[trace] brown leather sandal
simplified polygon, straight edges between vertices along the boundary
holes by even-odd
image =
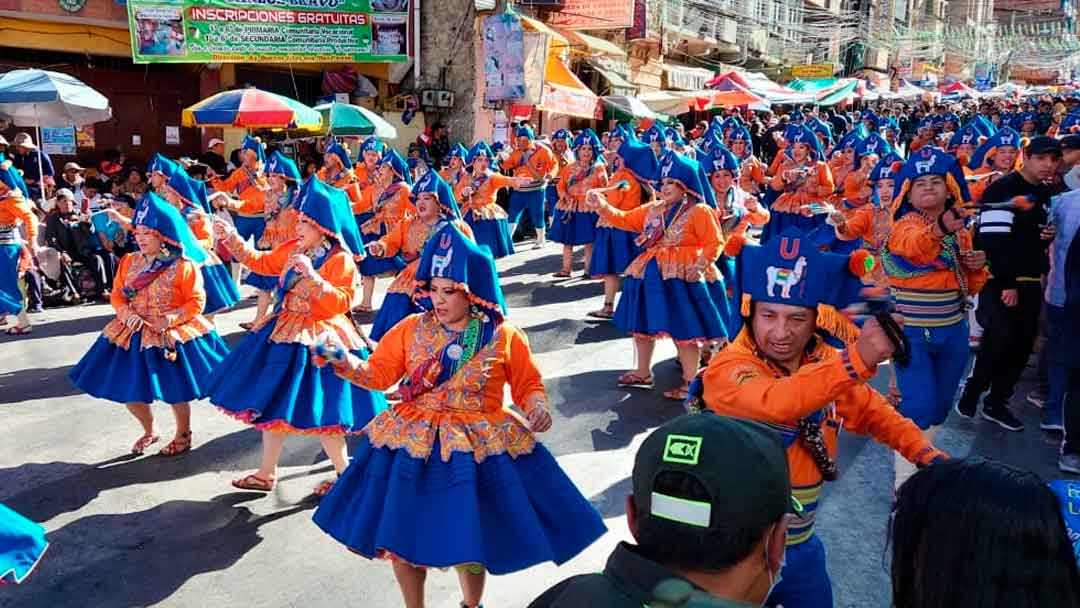
[[[137,455],[142,455],[149,446],[159,441],[161,437],[155,434],[145,434],[137,440],[131,449],[131,453]]]
[[[175,438],[159,451],[159,455],[171,457],[185,453],[191,450],[192,446],[192,433],[189,431]]]
[[[276,484],[276,480],[272,479],[265,479],[251,473],[242,479],[234,480],[230,483],[235,488],[244,490],[268,492],[272,491]]]

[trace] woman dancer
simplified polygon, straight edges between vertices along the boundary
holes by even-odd
[[[533,181],[528,177],[509,177],[491,170],[490,167],[495,158],[494,154],[487,144],[482,141],[475,144],[469,153],[468,161],[472,168],[472,173],[464,175],[455,188],[454,193],[457,200],[461,202],[464,219],[471,228],[477,243],[488,247],[495,258],[501,258],[514,253],[514,247],[511,237],[507,214],[496,202],[499,190],[512,187],[526,187]]]
[[[789,152],[781,154],[782,159],[777,170],[773,175],[765,200],[773,199],[769,205],[770,221],[765,225],[761,238],[762,243],[792,226],[807,234],[825,222],[825,216],[814,213],[814,207],[822,205],[834,192],[834,181],[816,136],[804,125],[788,125],[784,133]]]
[[[191,450],[190,401],[206,397],[211,372],[228,355],[228,347],[202,313],[206,300],[199,264],[205,261],[205,253],[185,220],[175,208],[154,193],[147,193],[139,203],[134,221],[138,251],[124,256],[119,265],[109,299],[117,316],[106,325],[100,337],[70,372],[69,377],[79,389],[95,397],[124,404],[143,427],[143,434],[132,447],[132,454],[141,454],[160,439],[156,432],[150,404],[155,401],[170,403],[176,422],[174,439],[159,452],[163,455],[174,456]]]
[[[447,156],[447,166],[439,171],[439,176],[454,190],[459,180],[467,178],[468,174],[467,166],[468,150],[460,143],[455,143],[451,149]]]
[[[413,192],[418,214],[406,218],[387,235],[366,247],[371,255],[382,257],[400,256],[407,264],[390,286],[374,321],[370,336],[372,340],[379,341],[386,332],[404,318],[421,310],[413,299],[415,288],[416,272],[424,245],[432,234],[438,232],[445,223],[452,222],[471,239],[473,235],[470,227],[461,218],[461,214],[448,184],[434,170],[430,170],[414,185]]]
[[[714,211],[706,203],[705,185],[700,180],[701,170],[697,162],[677,154],[668,154],[661,163],[660,200],[627,212],[619,211],[606,202],[603,195],[594,191],[588,197],[588,204],[614,227],[640,234],[635,241],[645,250],[626,268],[621,297],[613,317],[617,327],[634,335],[637,368],[619,377],[618,386],[654,388],[651,362],[656,340],[666,337],[675,340],[683,374],[683,385],[663,393],[668,399],[683,400],[698,369],[702,346],[728,339],[722,313],[711,294],[724,292],[723,279],[714,265],[724,245]],[[717,282],[721,285],[718,289],[710,285]]]
[[[226,223],[218,219],[213,228],[239,262],[261,274],[278,276],[277,302],[273,312],[257,325],[218,367],[210,380],[209,400],[224,412],[263,431],[263,453],[260,468],[254,473],[233,481],[234,488],[269,492],[275,485],[279,457],[287,434],[317,435],[337,474],[347,466],[345,435],[359,430],[386,406],[384,395],[351,387],[328,370],[321,370],[312,365],[308,350],[322,333],[331,333],[355,355],[366,359],[367,351],[348,315],[354,291],[356,268],[353,255],[361,252],[360,238],[345,193],[316,179],[309,179],[301,190],[296,206],[296,237],[267,252],[251,249]],[[315,495],[324,495],[334,483],[331,479],[316,486]]]
[[[334,360],[333,370],[348,381],[375,389],[386,389],[401,380],[402,400],[366,426],[351,465],[313,515],[316,524],[352,551],[370,559],[380,557],[390,559],[407,608],[423,607],[426,570],[430,567],[457,567],[465,608],[476,608],[481,604],[486,572],[505,575],[548,560],[561,565],[605,532],[604,523],[534,435],[551,427],[545,388],[522,331],[505,322],[503,298],[493,259],[450,224],[428,240],[416,276],[426,313],[409,316],[388,332],[368,362],[347,354],[341,346],[328,340],[314,350]],[[503,407],[505,385],[525,418]]]
[[[22,335],[31,333],[32,326],[24,306],[24,298],[19,286],[20,268],[37,256],[37,241],[38,225],[29,202],[23,197],[22,179],[10,160],[0,160],[0,318],[10,313],[17,316],[17,324],[5,330],[8,335]],[[19,230],[19,224],[23,224],[28,240],[24,245]]]
[[[376,183],[370,194],[372,202],[372,217],[359,226],[362,238],[367,242],[371,242],[386,235],[408,215],[416,211],[411,202],[411,173],[405,160],[396,150],[389,150],[378,161]],[[372,299],[375,281],[378,276],[394,273],[404,267],[397,258],[377,258],[369,255],[360,262],[359,270],[362,276],[362,299],[356,310],[366,313],[372,312]]]
[[[611,159],[609,166],[615,168],[609,183],[616,184],[614,189],[609,188],[605,196],[608,204],[622,211],[630,211],[653,199],[653,186],[659,177],[659,163],[650,146],[631,139],[623,142]],[[620,286],[620,276],[629,264],[643,252],[632,233],[615,227],[603,216],[597,220],[596,237],[590,264],[587,270],[590,276],[604,278],[604,300],[602,308],[588,313],[592,318],[613,319],[615,299]]]
[[[563,245],[561,270],[552,275],[556,278],[570,278],[572,270],[573,246],[584,245],[585,252],[584,275],[588,276],[594,241],[596,240],[596,213],[584,206],[585,193],[589,190],[606,186],[608,182],[607,170],[601,155],[603,149],[598,137],[591,129],[585,129],[574,141],[575,161],[562,169],[559,178],[558,186],[560,198],[555,208],[548,238]]]

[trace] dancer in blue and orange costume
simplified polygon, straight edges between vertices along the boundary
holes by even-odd
[[[372,218],[358,225],[365,243],[373,242],[389,233],[407,216],[416,211],[412,204],[410,187],[413,182],[411,172],[405,159],[395,150],[385,151],[377,164],[375,184],[368,194],[371,204]],[[382,258],[367,256],[360,263],[359,268],[363,292],[361,302],[354,310],[366,313],[372,312],[372,299],[376,277],[397,273],[404,266],[399,258]]]
[[[239,262],[259,273],[279,277],[274,311],[246,336],[210,379],[209,400],[223,412],[262,430],[263,455],[259,470],[233,482],[236,488],[268,492],[275,486],[278,461],[287,435],[317,435],[337,474],[347,467],[346,435],[357,432],[387,406],[383,394],[349,386],[330,371],[314,367],[308,349],[324,333],[333,334],[351,352],[365,359],[368,353],[349,316],[357,270],[353,257],[362,252],[361,240],[345,193],[316,179],[309,179],[301,189],[296,205],[297,221],[295,238],[267,252],[250,248],[225,222],[217,220],[214,230]],[[334,482],[325,480],[316,487],[315,495],[324,495]]]
[[[481,604],[486,572],[508,574],[549,560],[562,565],[606,532],[600,517],[534,435],[551,427],[547,394],[524,333],[504,320],[505,306],[493,258],[449,223],[428,240],[418,270],[418,296],[426,311],[406,318],[386,334],[368,361],[346,354],[341,346],[329,340],[315,349],[334,362],[332,369],[348,381],[380,391],[400,382],[402,401],[377,417],[363,431],[351,465],[313,515],[316,524],[350,550],[365,557],[390,559],[407,608],[423,607],[426,568],[456,567],[464,596],[462,606],[474,608]],[[503,407],[505,386],[525,417]]]
[[[24,195],[25,183],[10,161],[0,157],[0,319],[9,313],[17,316],[17,323],[5,331],[10,335],[30,334],[32,326],[24,305],[24,298],[19,286],[21,269],[36,258],[38,225],[30,202]],[[24,245],[19,227],[21,223],[26,232],[27,241]]]
[[[828,163],[834,186],[834,191],[830,196],[828,202],[834,206],[841,205],[844,195],[844,189],[847,177],[851,173],[856,172],[860,167],[859,151],[864,139],[859,129],[854,129],[842,137],[835,147]]]
[[[352,209],[357,226],[362,227],[369,221],[373,219],[375,214],[374,209],[378,185],[379,163],[387,149],[385,143],[373,136],[369,136],[361,145],[360,152],[360,162],[354,166],[353,170],[361,193],[360,200],[353,203]],[[375,286],[375,276],[364,276],[361,268],[361,302],[365,302],[369,312]],[[376,241],[381,235],[377,233],[364,233],[361,229],[361,235],[364,245]]]
[[[725,341],[728,336],[721,309],[713,299],[715,293],[724,293],[723,278],[715,265],[723,247],[723,239],[710,202],[714,201],[711,190],[701,179],[702,171],[697,162],[676,153],[669,153],[661,162],[659,200],[628,211],[620,211],[607,203],[602,193],[594,191],[587,196],[587,203],[613,227],[640,234],[635,241],[644,250],[625,270],[621,297],[615,310],[614,321],[619,328],[633,335],[636,354],[636,369],[623,374],[618,380],[619,386],[653,388],[655,384],[651,370],[652,357],[656,339],[669,338],[675,341],[683,375],[683,385],[663,393],[666,398],[684,400],[690,382],[696,375],[703,346]]]
[[[970,175],[970,190],[972,202],[978,204],[981,200],[983,193],[989,185],[1004,175],[1015,169],[1020,157],[1020,150],[1022,146],[1022,141],[1019,133],[1010,127],[1006,127],[999,130],[987,139],[976,149],[969,163]]]
[[[824,483],[838,477],[837,459],[841,429],[870,436],[923,466],[946,456],[867,383],[877,373],[877,363],[891,354],[892,346],[880,328],[867,329],[868,320],[859,341],[840,351],[821,337],[820,308],[841,309],[857,301],[863,286],[858,273],[865,271],[867,258],[823,252],[793,227],[758,246],[747,245],[740,250],[745,323],[735,341],[713,357],[703,376],[703,392],[699,406],[725,416],[734,416],[762,422],[777,431],[787,451],[793,495],[803,504],[804,513],[788,529],[785,567],[765,606],[833,607],[832,587],[826,564],[825,549],[814,528]]]
[[[701,162],[717,200],[716,215],[725,243],[744,240],[751,226],[759,227],[767,224],[770,218],[769,211],[757,201],[756,197],[746,193],[737,185],[740,181],[740,165],[734,153],[724,146],[714,146],[710,153],[704,154]],[[734,337],[741,328],[741,320],[738,311],[741,295],[738,279],[736,256],[723,251],[715,262],[723,277],[724,294],[714,293],[714,300],[723,314],[729,338]]]
[[[203,250],[205,260],[199,264],[206,298],[203,314],[212,320],[212,315],[233,307],[240,301],[240,295],[228,269],[216,253],[212,231],[213,219],[212,211],[203,182],[192,179],[182,167],[177,166],[162,190],[163,198],[175,207],[184,217]]]
[[[545,211],[548,217],[553,216],[556,205],[561,198],[558,187],[564,168],[575,161],[575,157],[571,145],[574,138],[570,131],[566,129],[560,129],[551,135],[551,149],[558,164],[557,174],[548,185],[545,194]]]
[[[881,256],[898,310],[905,317],[904,332],[911,344],[911,362],[897,369],[897,379],[902,397],[898,410],[931,436],[945,421],[965,372],[969,356],[968,327],[965,311],[968,299],[982,288],[988,277],[985,252],[972,251],[972,233],[965,223],[967,213],[961,207],[969,202],[969,196],[962,171],[955,159],[938,148],[922,148],[909,158],[899,173],[892,230]],[[898,488],[914,471],[898,457],[895,481]]]
[[[439,231],[444,223],[451,222],[468,237],[473,238],[472,229],[461,218],[461,213],[449,185],[435,172],[430,170],[413,186],[413,195],[417,211],[416,215],[407,217],[385,236],[367,246],[368,254],[381,257],[400,256],[407,264],[389,287],[369,334],[372,340],[378,341],[397,323],[408,316],[422,311],[413,299],[417,269],[424,246],[431,235]]]
[[[563,244],[561,269],[552,276],[556,278],[567,278],[571,277],[574,246],[583,245],[585,250],[584,273],[587,277],[596,233],[597,215],[590,209],[586,208],[584,201],[586,192],[592,189],[605,187],[608,182],[608,173],[602,156],[603,148],[599,139],[591,129],[585,129],[574,139],[575,162],[565,166],[560,173],[558,187],[560,197],[555,209],[548,235],[549,240]]]
[[[269,187],[265,194],[264,213],[266,224],[262,235],[255,245],[257,250],[268,251],[294,238],[296,234],[296,211],[294,207],[299,191],[301,176],[297,165],[278,151],[274,151],[268,158],[266,166],[266,175]],[[277,287],[278,277],[274,275],[264,275],[251,271],[244,280],[245,284],[255,286],[258,290],[256,314],[254,321],[239,323],[243,329],[248,330],[261,322],[268,314],[274,291]]]
[[[732,131],[729,137],[730,143],[727,147],[740,162],[738,187],[742,190],[755,197],[759,197],[768,183],[767,168],[765,164],[753,154],[753,145],[751,135],[745,127],[741,127]]]
[[[779,155],[782,159],[767,189],[765,201],[769,201],[770,221],[765,225],[761,238],[763,243],[791,226],[803,232],[808,232],[825,223],[824,216],[813,212],[815,206],[823,205],[834,194],[834,181],[829,167],[824,161],[824,154],[815,135],[804,125],[789,125],[785,128],[784,139],[788,146],[787,150]]]
[[[834,147],[837,143],[832,134],[832,128],[830,124],[823,121],[816,117],[812,117],[805,122],[810,129],[818,138],[821,147],[825,154],[826,158],[831,158]]]
[[[965,176],[969,176],[973,173],[970,167],[970,161],[977,149],[985,140],[977,126],[972,121],[954,133],[949,142],[946,151],[954,156],[963,169]]]
[[[236,230],[245,241],[251,238],[254,243],[259,240],[265,227],[265,218],[263,213],[265,201],[265,193],[268,187],[264,172],[265,154],[261,140],[246,135],[241,145],[240,155],[242,162],[242,166],[234,170],[228,178],[212,180],[211,185],[215,191],[228,194],[231,198],[224,201],[223,205],[231,214]]]
[[[192,448],[190,402],[207,396],[211,374],[228,353],[228,347],[202,313],[207,300],[199,265],[206,260],[204,250],[179,211],[156,194],[148,193],[139,202],[134,220],[135,236],[139,250],[123,256],[117,270],[109,299],[117,316],[106,325],[98,339],[69,373],[69,377],[79,389],[95,397],[124,404],[143,427],[143,434],[133,445],[131,453],[141,454],[158,439],[150,404],[158,400],[171,404],[176,423],[175,438],[159,452],[169,456],[184,453]]]
[[[446,160],[447,166],[439,170],[439,175],[453,190],[458,182],[468,176],[468,169],[467,165],[468,151],[461,143],[455,143],[451,148]]]
[[[933,146],[936,144],[937,132],[937,127],[931,117],[925,117],[919,123],[916,130],[916,134],[908,146],[908,154],[909,156],[923,147],[928,146]]]
[[[0,586],[20,584],[33,572],[49,547],[43,527],[0,503]]]
[[[546,237],[545,203],[547,187],[552,180],[559,175],[559,163],[554,153],[544,144],[536,141],[534,131],[526,126],[521,126],[515,132],[515,150],[502,166],[515,177],[530,177],[528,184],[523,186],[516,186],[511,190],[508,211],[511,236],[514,232],[523,212],[527,212],[536,234],[535,248],[543,247]]]
[[[624,139],[617,152],[612,156],[608,166],[613,170],[609,183],[615,185],[605,191],[605,198],[608,204],[621,211],[628,212],[653,199],[653,185],[659,182],[659,161],[649,146],[634,139]],[[615,307],[615,299],[620,287],[620,277],[632,261],[642,253],[642,249],[635,241],[635,234],[616,227],[603,217],[598,217],[596,235],[588,274],[593,277],[602,277],[604,284],[604,300],[602,308],[588,313],[592,318],[613,319]]]
[[[464,219],[471,228],[477,243],[488,247],[494,258],[498,259],[514,253],[514,248],[507,214],[496,202],[499,189],[520,186],[524,187],[532,182],[532,178],[524,176],[516,177],[509,177],[491,170],[492,163],[498,163],[494,152],[484,141],[478,141],[469,152],[468,161],[472,171],[464,175],[454,188],[455,199],[459,202]]]
[[[890,149],[874,166],[867,176],[865,186],[869,188],[868,196],[861,187],[858,198],[847,199],[842,207],[830,213],[828,221],[834,228],[837,239],[860,242],[860,246],[870,252],[875,258],[875,265],[870,277],[875,286],[884,288],[888,287],[881,258],[881,251],[888,238],[893,219],[894,207],[892,203],[895,185],[895,176],[899,173],[904,161]]]

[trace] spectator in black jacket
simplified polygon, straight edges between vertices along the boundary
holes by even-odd
[[[198,162],[211,168],[217,176],[226,177],[229,175],[228,165],[224,156],[225,144],[223,140],[216,138],[212,138],[208,143],[207,151],[198,157]]]
[[[76,303],[81,298],[75,281],[73,267],[75,262],[80,260],[84,237],[80,224],[80,219],[74,208],[74,195],[68,188],[59,188],[55,195],[55,207],[50,210],[46,217],[44,234],[45,244],[55,250],[59,255],[59,273],[58,282],[63,293],[62,297],[65,302]]]
[[[990,389],[983,403],[982,417],[1010,431],[1022,431],[1023,425],[1006,407],[1034,346],[1043,297],[1040,285],[1041,278],[1049,269],[1047,250],[1054,230],[1047,226],[1047,210],[1054,191],[1049,184],[1054,178],[1062,153],[1060,143],[1051,137],[1034,137],[1023,152],[1023,164],[1021,170],[1011,172],[988,186],[981,199],[974,249],[986,251],[991,278],[980,293],[976,317],[984,331],[979,352],[956,409],[964,417],[974,417],[981,394]]]

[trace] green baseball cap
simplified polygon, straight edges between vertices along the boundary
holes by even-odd
[[[636,454],[632,477],[634,501],[639,513],[672,521],[703,530],[736,529],[768,525],[787,513],[802,515],[803,508],[792,495],[786,453],[778,434],[762,423],[704,412],[680,416],[666,423],[648,436]],[[710,501],[693,500],[656,491],[654,486],[658,475],[667,472],[678,472],[694,478],[706,489],[710,497]]]

